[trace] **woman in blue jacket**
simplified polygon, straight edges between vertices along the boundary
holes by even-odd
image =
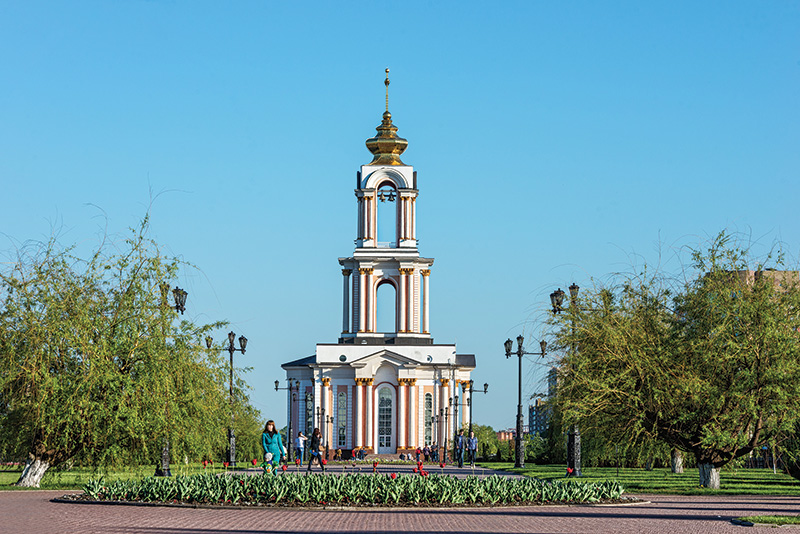
[[[283,460],[283,446],[280,433],[275,428],[274,420],[270,420],[266,423],[262,438],[262,445],[263,446],[265,458],[267,453],[271,453],[272,457],[270,461],[274,467],[279,464],[277,463]]]

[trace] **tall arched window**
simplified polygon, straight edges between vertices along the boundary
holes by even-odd
[[[424,399],[424,445],[432,445],[432,423],[433,401],[432,394],[426,392]]]
[[[337,415],[338,437],[338,447],[345,447],[346,445],[347,412],[347,396],[345,392],[341,392],[338,394],[337,407]]]
[[[386,387],[381,389],[378,395],[379,402],[378,417],[378,441],[379,453],[381,448],[388,448],[392,446],[392,394],[389,388]]]
[[[385,182],[379,188],[377,192],[377,238],[379,247],[392,248],[396,247],[398,242],[398,231],[399,217],[398,208],[399,202],[396,190],[391,182]]]
[[[396,313],[397,309],[397,291],[392,283],[387,280],[379,282],[376,294],[377,305],[376,309],[377,319],[376,324],[377,332],[396,332],[398,329]]]
[[[313,432],[314,425],[313,408],[313,397],[311,393],[306,393],[306,400],[305,419],[306,417],[305,432],[306,436],[310,438],[310,437]]]

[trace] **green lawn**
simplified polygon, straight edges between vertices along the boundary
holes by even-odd
[[[40,488],[19,488],[12,485],[18,481],[22,468],[0,468],[0,489],[5,490],[46,489],[80,490],[89,479],[103,477],[108,481],[133,478],[140,479],[154,474],[154,466],[140,466],[133,468],[124,468],[104,470],[95,470],[88,468],[74,468],[68,471],[54,470],[48,470],[43,478]],[[204,471],[201,463],[185,465],[172,465],[171,471],[173,475],[184,475],[200,473]],[[224,466],[215,464],[207,468],[216,472],[224,471]]]
[[[628,493],[639,493],[694,494],[752,494],[775,495],[800,495],[800,481],[782,473],[773,474],[772,469],[737,469],[723,468],[720,474],[721,490],[711,490],[699,487],[698,473],[696,469],[685,469],[684,474],[672,474],[668,468],[656,469],[649,471],[639,468],[621,468],[617,477],[617,468],[582,468],[582,479],[590,481],[620,480]],[[565,478],[566,465],[552,465],[540,466],[528,463],[523,470],[513,469],[513,463],[480,463],[481,467],[507,470],[546,480]]]
[[[721,489],[716,491],[698,487],[697,469],[686,469],[683,474],[673,475],[667,468],[650,470],[627,468],[620,469],[618,477],[616,468],[584,468],[582,480],[590,481],[619,480],[629,493],[702,494],[753,494],[776,495],[800,495],[800,481],[782,473],[774,474],[770,469],[721,469]],[[88,479],[103,476],[109,481],[120,479],[137,478],[153,475],[153,466],[99,471],[86,468],[77,468],[67,471],[50,470],[46,473],[40,489],[80,490]],[[566,465],[555,465],[539,466],[529,463],[524,470],[515,470],[512,463],[478,463],[482,467],[507,470],[546,480],[565,478]],[[0,489],[21,489],[11,485],[19,479],[21,468],[1,468],[0,473]],[[204,472],[201,464],[173,465],[172,473],[176,475]],[[213,469],[218,472],[225,469],[220,465],[214,465]]]

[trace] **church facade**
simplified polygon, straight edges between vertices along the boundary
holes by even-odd
[[[353,449],[362,449],[371,454],[399,454],[427,446],[445,447],[460,427],[467,422],[471,372],[475,367],[475,355],[457,353],[455,344],[435,344],[430,331],[430,280],[434,259],[419,256],[416,220],[419,192],[416,170],[399,159],[409,143],[399,136],[388,109],[388,68],[386,84],[386,108],[375,136],[365,142],[374,159],[358,170],[356,183],[357,231],[353,256],[339,258],[343,286],[342,331],[337,343],[317,343],[315,354],[282,365],[289,386],[288,415],[292,437],[302,430],[308,437],[315,427],[321,430],[328,453],[341,448],[346,458]],[[378,305],[379,292],[384,305],[387,297],[394,306]],[[393,310],[393,317],[382,317]]]

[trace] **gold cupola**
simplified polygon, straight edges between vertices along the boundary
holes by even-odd
[[[389,70],[387,67],[385,80],[386,92],[386,110],[383,115],[381,124],[376,129],[378,133],[375,137],[369,138],[366,142],[366,146],[374,156],[372,161],[367,165],[405,165],[400,159],[400,155],[405,151],[408,145],[408,141],[398,136],[397,133],[398,128],[393,125],[388,107]]]

